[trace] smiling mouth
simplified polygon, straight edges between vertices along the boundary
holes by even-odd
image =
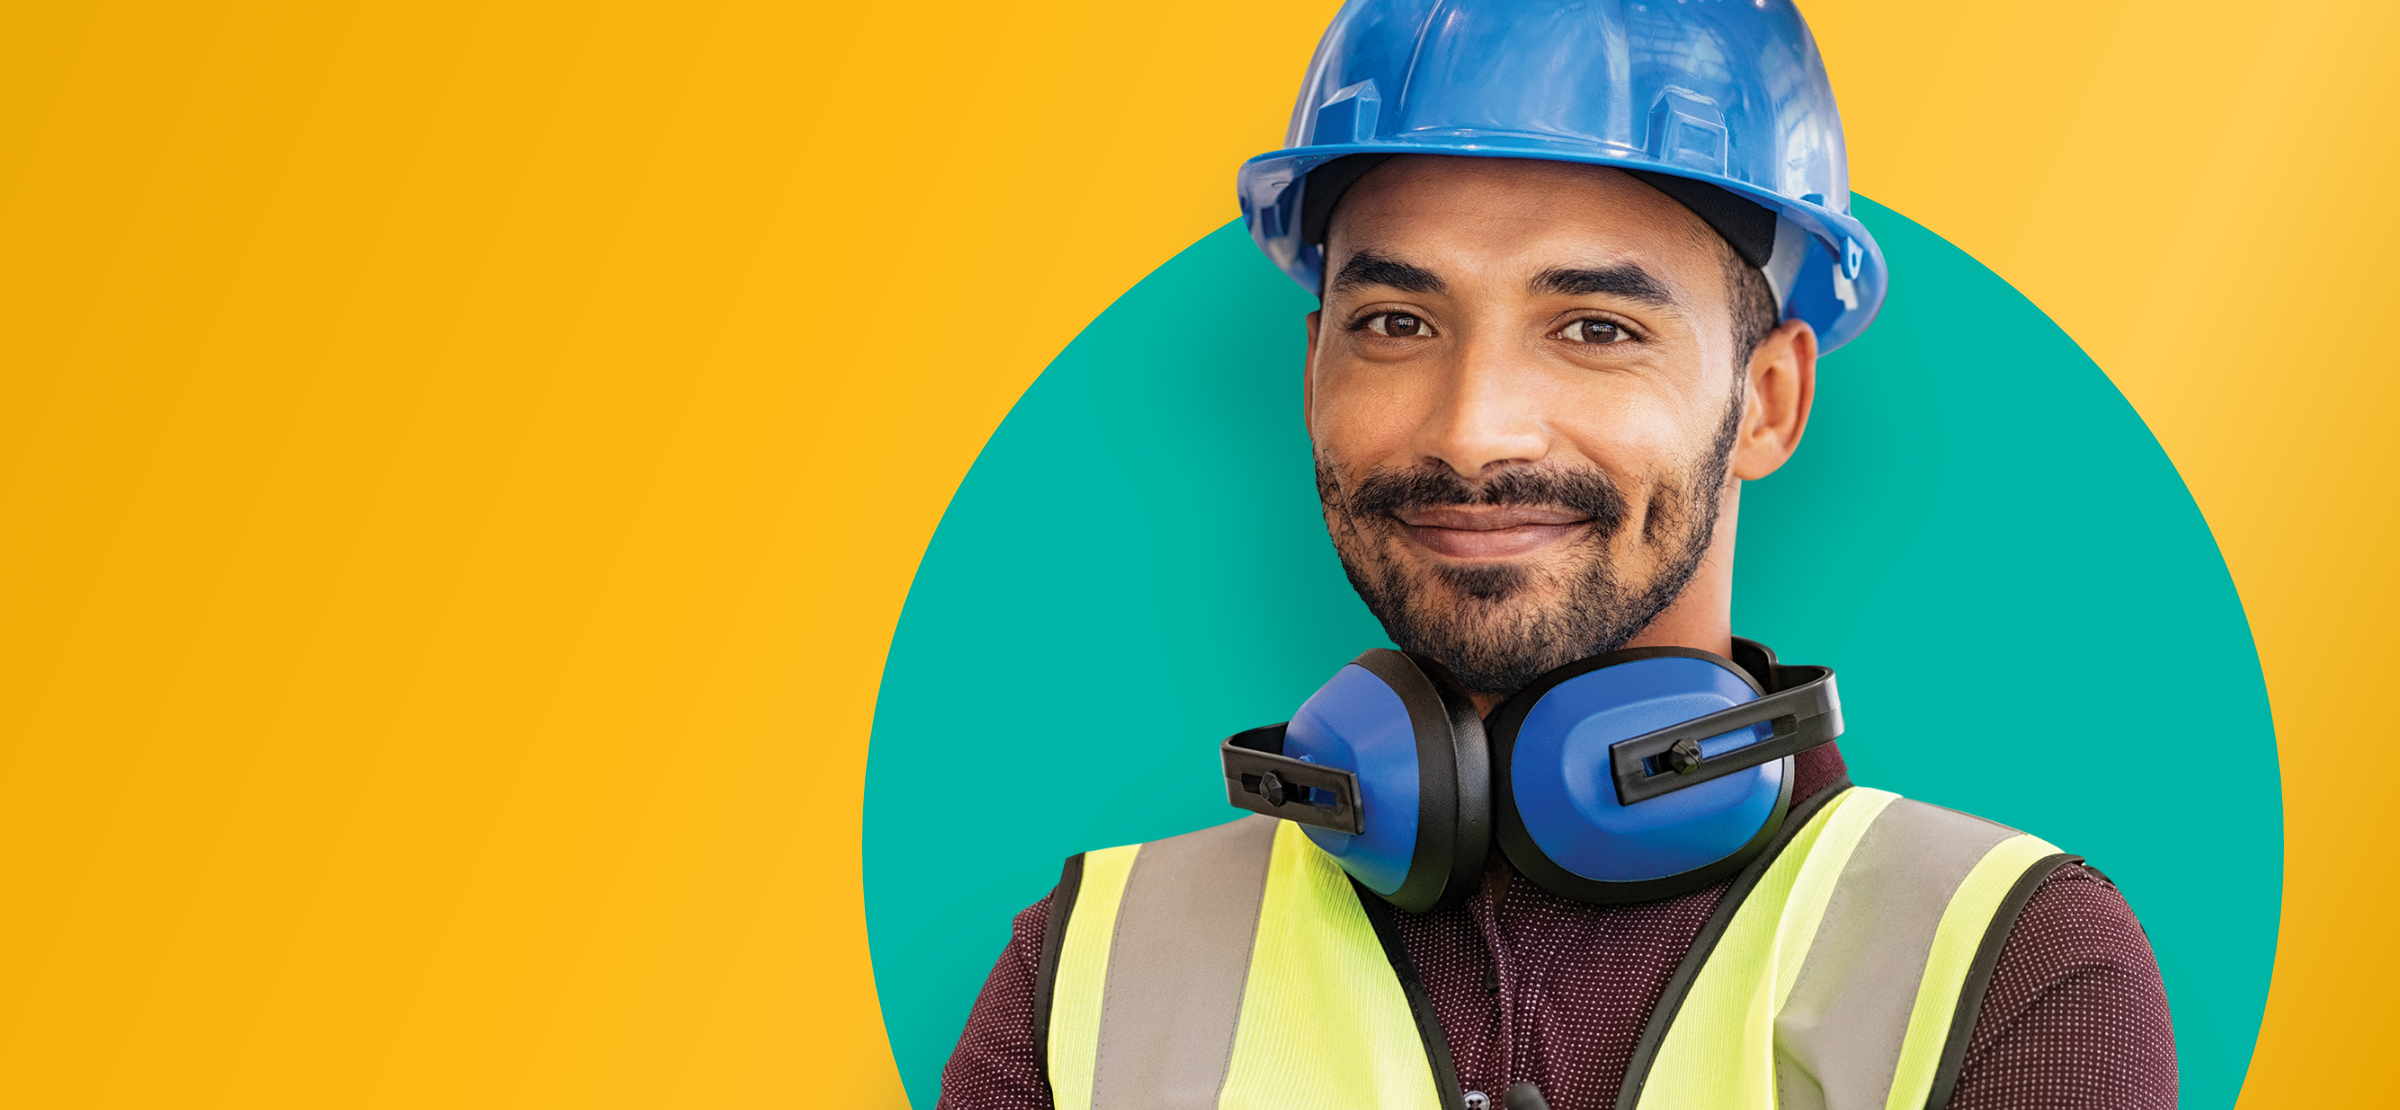
[[[1413,542],[1441,556],[1468,561],[1501,560],[1526,556],[1546,546],[1569,539],[1593,523],[1589,517],[1563,510],[1510,506],[1447,506],[1432,508],[1404,510],[1393,515]]]

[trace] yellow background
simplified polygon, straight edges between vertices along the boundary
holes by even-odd
[[[880,662],[916,560],[957,480],[1014,398],[1085,321],[1169,254],[1231,217],[1234,164],[1278,144],[1299,75],[1330,2],[1111,4],[17,5],[0,22],[7,234],[0,242],[0,509],[5,509],[0,1102],[14,1106],[899,1105],[866,957],[857,846],[863,764]],[[2289,832],[2282,948],[2245,1107],[2375,1102],[2394,989],[2381,767],[2388,665],[2393,387],[2395,18],[2388,5],[1809,3],[1849,125],[1856,188],[1947,235],[2032,296],[2095,356],[2163,440],[2217,534],[2252,619],[2278,722]],[[1965,452],[2011,449],[1969,413],[1944,413]],[[1094,458],[1139,448],[1139,429],[1093,429]],[[2249,771],[2228,767],[2226,797],[2193,798],[2192,840]],[[2273,898],[2256,876],[2225,875],[2225,898]],[[2074,630],[2159,652],[2138,627]]]

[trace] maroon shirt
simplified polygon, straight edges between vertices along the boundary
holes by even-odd
[[[1433,1003],[1464,1089],[1499,1096],[1514,1082],[1533,1082],[1555,1110],[1603,1110],[1614,1105],[1634,1048],[1670,978],[1732,880],[1664,900],[1595,907],[1556,897],[1496,866],[1482,891],[1457,909],[1425,914],[1392,913],[1407,952]],[[2027,902],[2002,948],[1968,1047],[1950,1110],[2172,1110],[2178,1088],[2167,1000],[2147,938],[2116,888],[2096,870],[2070,864],[2053,873]],[[944,1072],[939,1107],[949,1110],[1051,1110],[1053,1103],[1033,1034],[1034,988],[1050,903],[1047,898],[1021,913]],[[1795,797],[1805,798],[1844,775],[1840,754],[1829,744],[1796,757]]]

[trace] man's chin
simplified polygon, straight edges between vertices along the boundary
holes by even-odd
[[[1548,624],[1542,616],[1509,607],[1481,606],[1482,612],[1455,610],[1440,614],[1418,612],[1407,626],[1405,634],[1385,623],[1398,645],[1441,663],[1474,693],[1505,697],[1547,671],[1581,656],[1581,652],[1553,643]]]
[[[1443,639],[1490,646],[1512,654],[1519,650],[1539,651],[1545,644],[1520,642],[1530,638],[1545,639],[1540,630],[1558,628],[1570,618],[1572,600],[1533,583],[1495,584],[1478,580],[1462,583],[1438,579],[1420,583],[1408,598],[1408,615],[1414,628],[1443,630]]]

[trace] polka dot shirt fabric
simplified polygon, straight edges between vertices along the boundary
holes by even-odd
[[[1034,1040],[1034,1001],[1036,981],[1051,902],[1047,896],[1015,917],[1011,937],[972,1010],[965,1032],[945,1067],[937,1110],[1054,1110],[1043,1058]]]
[[[1429,914],[1393,913],[1400,937],[1432,1001],[1465,1089],[1498,1095],[1515,1082],[1534,1082],[1554,1110],[1599,1110],[1613,1106],[1636,1044],[1672,974],[1728,887],[1724,883],[1649,903],[1594,907],[1559,898],[1496,865],[1483,890],[1458,909]],[[1949,1110],[2170,1110],[2178,1088],[2166,996],[2147,939],[2119,892],[2096,870],[2072,865],[2055,872],[2031,897],[2003,945]],[[943,1074],[942,1110],[1049,1110],[1053,1105],[1032,1034],[1034,987],[1050,901],[1046,898],[1021,913]],[[1797,758],[1795,789],[1803,798],[1843,776],[1841,758],[1830,744]]]
[[[2077,1110],[2100,1107],[2172,1108],[2177,1090],[2176,1058],[2166,999],[2147,937],[2118,890],[2094,869],[2070,866],[2053,875],[2030,900],[1997,961],[1949,1110]]]

